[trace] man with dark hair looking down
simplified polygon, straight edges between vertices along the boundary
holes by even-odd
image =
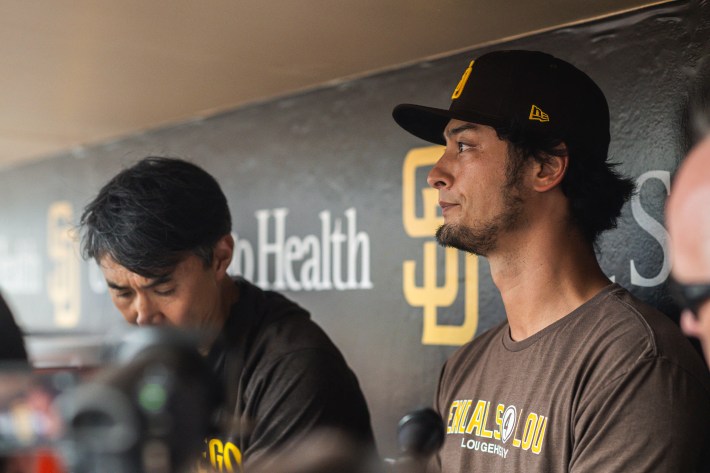
[[[198,335],[200,349],[225,387],[224,424],[214,439],[205,440],[205,456],[218,471],[241,471],[242,464],[249,465],[299,441],[319,429],[331,429],[345,433],[369,453],[374,447],[368,409],[356,378],[335,346],[304,309],[277,293],[262,290],[241,278],[233,279],[226,274],[234,251],[230,213],[225,196],[214,178],[195,164],[172,158],[148,157],[114,176],[84,210],[80,223],[83,232],[82,247],[84,257],[95,259],[104,275],[114,304],[129,324],[174,326]]]
[[[428,176],[429,185],[438,190],[444,223],[435,234],[440,244],[487,257],[494,283],[500,291],[508,319],[460,348],[446,363],[440,377],[435,406],[447,425],[446,440],[431,469],[444,472],[700,472],[701,457],[710,442],[710,380],[699,356],[670,319],[640,301],[603,275],[593,248],[600,233],[615,226],[621,208],[634,189],[631,181],[618,175],[606,158],[609,144],[609,111],[603,92],[585,73],[568,63],[545,53],[530,51],[498,51],[482,55],[470,63],[453,94],[449,110],[406,104],[397,106],[392,113],[398,124],[417,137],[446,147]]]

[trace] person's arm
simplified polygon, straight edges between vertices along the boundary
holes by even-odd
[[[690,374],[663,357],[639,360],[631,370],[614,379],[609,379],[607,384],[588,399],[582,399],[574,419],[573,449],[570,467],[571,473],[660,472],[697,472],[697,462],[710,445],[710,393],[703,388],[701,383]]]

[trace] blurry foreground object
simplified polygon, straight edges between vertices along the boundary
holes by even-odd
[[[60,373],[43,375],[33,374],[28,358],[23,335],[2,295],[0,295],[0,473],[60,473],[64,471],[50,446],[61,436],[61,422],[53,404],[54,397],[60,387],[70,380],[70,375]]]
[[[92,380],[62,394],[56,401],[66,430],[60,447],[69,470],[75,473],[174,473],[186,470],[198,454],[197,449],[210,429],[211,410],[219,404],[218,390],[194,343],[183,334],[164,328],[144,328],[129,335],[117,352],[117,364],[102,371]]]
[[[438,452],[444,442],[445,429],[443,421],[436,411],[430,408],[422,408],[409,413],[400,420],[398,427],[398,444],[400,451],[400,456],[396,459],[388,459],[389,471],[396,473],[422,473],[426,471],[427,464],[433,454]]]
[[[694,74],[683,116],[683,127],[685,134],[685,155],[694,146],[700,142],[710,131],[710,57],[707,56],[700,60],[697,66],[694,70]]]
[[[62,428],[60,416],[53,402],[58,391],[57,386],[71,380],[67,373],[58,373],[43,375],[32,373],[29,369],[23,370],[5,367],[0,374],[0,473],[59,473],[64,472],[54,447],[62,434]]]
[[[666,217],[670,240],[670,247],[673,260],[673,273],[675,297],[684,309],[681,315],[681,327],[686,334],[698,338],[703,346],[706,361],[710,366],[710,295],[710,136],[705,138],[693,148],[681,165],[674,179],[672,190],[666,206]]]

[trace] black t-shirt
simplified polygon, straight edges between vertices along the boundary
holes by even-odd
[[[219,471],[238,471],[241,464],[254,462],[286,445],[322,428],[339,429],[360,444],[374,446],[368,408],[356,378],[339,351],[320,327],[310,319],[308,312],[278,293],[262,290],[243,279],[235,279],[239,291],[239,298],[208,356],[208,361],[225,387],[226,412],[230,413],[232,424],[227,431],[206,440],[204,459]]]
[[[17,325],[10,310],[0,294],[0,362],[27,362],[28,358],[21,330]]]

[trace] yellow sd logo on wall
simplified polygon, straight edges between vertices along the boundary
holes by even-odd
[[[79,260],[75,246],[76,243],[72,235],[73,208],[69,202],[59,201],[51,204],[48,211],[47,222],[47,249],[50,262],[50,267],[47,277],[47,287],[48,295],[54,309],[54,323],[56,327],[67,328],[73,328],[78,326],[80,317],[80,304],[81,298],[80,289]]]
[[[429,345],[461,345],[472,339],[475,334],[478,323],[478,258],[474,255],[465,255],[464,278],[459,277],[459,251],[451,248],[445,249],[443,285],[439,285],[437,243],[434,239],[436,230],[443,222],[443,217],[438,215],[438,191],[427,187],[418,189],[416,176],[419,169],[432,167],[444,151],[440,145],[413,149],[406,155],[403,166],[402,187],[402,208],[403,226],[408,236],[422,240],[422,256],[420,260],[408,260],[403,262],[403,293],[408,305],[422,309],[423,319],[422,344]],[[464,319],[461,325],[439,324],[438,319],[439,310],[452,305],[458,296],[461,283],[464,288]],[[421,216],[417,212],[417,198],[420,194],[422,203]],[[418,274],[421,274],[421,286],[416,283]]]

